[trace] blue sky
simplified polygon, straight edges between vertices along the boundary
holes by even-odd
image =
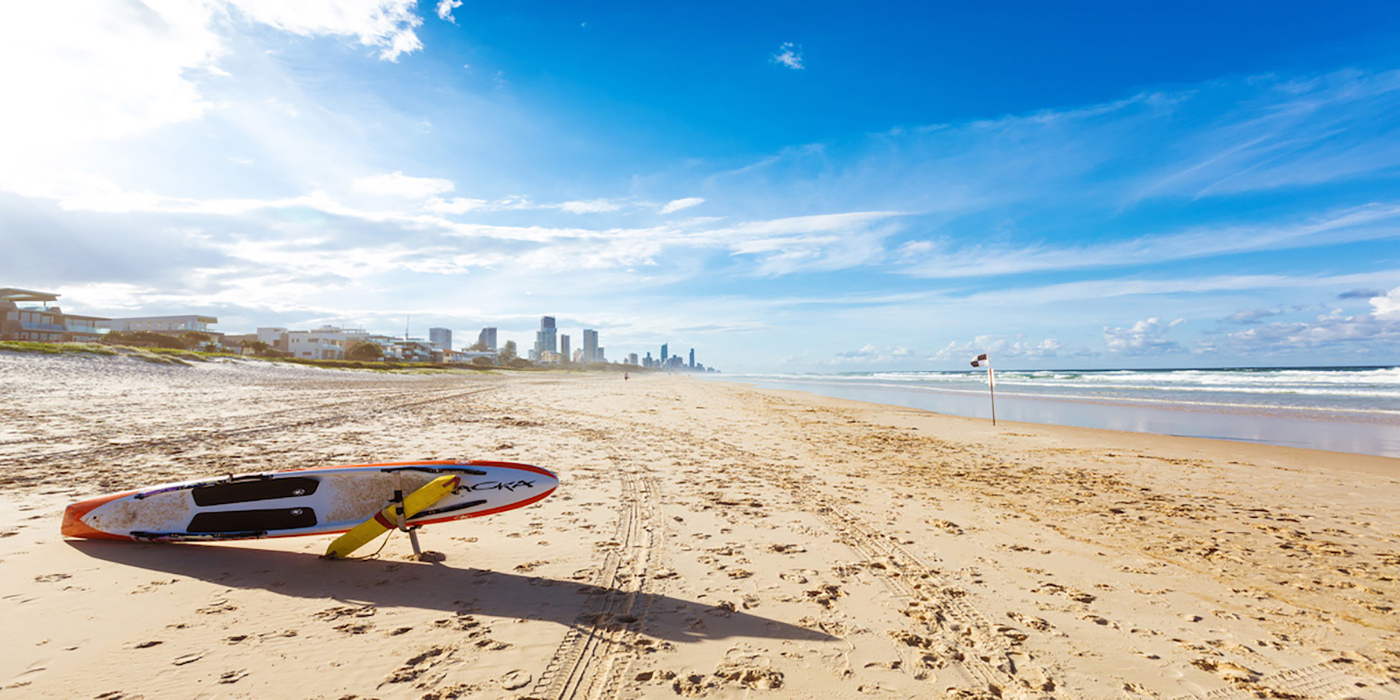
[[[1007,368],[1400,364],[1400,5],[1393,3],[1006,3],[974,8],[928,3],[590,3],[216,0],[147,2],[97,2],[78,13],[48,2],[0,7],[0,186],[0,285],[58,291],[69,311],[114,316],[208,312],[225,332],[338,324],[391,334],[445,325],[467,340],[483,325],[528,346],[540,315],[556,315],[564,334],[594,327],[612,359],[669,345],[728,371],[842,371],[961,368],[982,351]]]

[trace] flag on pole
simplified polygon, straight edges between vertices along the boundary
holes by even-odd
[[[974,367],[986,367],[988,372],[988,377],[989,385],[994,386],[994,376],[990,361],[987,354],[981,354],[970,364]]]

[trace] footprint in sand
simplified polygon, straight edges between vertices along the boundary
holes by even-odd
[[[203,652],[193,652],[195,653],[184,654],[172,660],[172,665],[181,666],[189,664],[199,660],[203,657]]]
[[[516,669],[507,673],[501,678],[500,683],[501,687],[505,690],[516,690],[524,687],[530,683],[533,679],[532,675],[524,670]]]
[[[780,573],[780,579],[789,582],[799,584],[804,584],[808,583],[810,577],[818,575],[815,570],[805,569],[800,569]]]
[[[242,669],[225,671],[220,677],[219,684],[230,684],[235,683],[249,675],[247,671]]]
[[[450,655],[452,649],[448,647],[436,646],[428,649],[406,661],[386,679],[384,683],[403,683],[415,680],[429,669],[434,664],[432,660],[445,654]]]
[[[330,608],[314,614],[313,618],[320,620],[330,621],[348,617],[352,617],[361,618],[373,616],[378,611],[374,605],[367,605],[365,606],[339,606]]]

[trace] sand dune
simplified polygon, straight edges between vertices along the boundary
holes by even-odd
[[[928,698],[1393,698],[1400,691],[1400,460],[1197,440],[980,421],[673,376],[386,374],[234,362],[170,366],[121,359],[0,355],[0,481],[6,485],[0,528],[1,697],[105,698],[266,697],[349,698]],[[421,539],[441,560],[411,561],[406,539],[393,535],[377,557],[338,562],[318,558],[331,538],[293,538],[204,545],[153,545],[63,540],[57,533],[63,505],[99,493],[195,476],[337,464],[453,457],[516,460],[554,469],[562,480],[557,495],[521,511],[426,528]]]

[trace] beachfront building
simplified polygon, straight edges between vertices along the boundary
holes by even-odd
[[[561,334],[559,337],[560,343],[559,356],[560,362],[565,363],[569,362],[571,358],[570,349],[570,336],[566,334]]]
[[[346,329],[327,325],[314,330],[289,331],[281,328],[258,328],[258,339],[297,358],[328,360],[345,359],[345,351],[357,342],[370,342],[380,346],[386,358],[395,356],[396,341],[388,336],[373,335],[362,329]]]
[[[178,334],[191,331],[209,334],[214,334],[210,327],[218,322],[217,318],[203,315],[174,315],[172,316],[157,316],[108,319],[101,322],[99,326],[113,331],[126,332],[151,332],[165,334]]]
[[[588,363],[592,363],[599,362],[598,335],[596,330],[588,329],[583,330],[583,362]]]
[[[626,360],[626,364],[635,366],[639,364],[638,356],[636,352],[628,354]]]
[[[453,350],[452,343],[452,330],[444,328],[429,328],[429,340],[431,344],[443,350],[449,351]]]
[[[393,340],[384,358],[405,362],[441,362],[443,358],[441,351],[435,352],[431,343],[418,339],[407,339],[403,340]]]
[[[479,334],[477,344],[482,351],[495,353],[497,350],[497,328],[493,327],[483,327]]]
[[[98,340],[104,331],[98,326],[105,318],[64,313],[59,306],[48,307],[49,302],[57,301],[59,295],[55,293],[9,288],[0,288],[0,340],[51,342],[86,342]]]
[[[544,358],[546,352],[557,356],[558,352],[557,333],[555,318],[551,316],[542,316],[540,328],[537,332],[536,342],[530,354],[531,359],[546,363]]]

